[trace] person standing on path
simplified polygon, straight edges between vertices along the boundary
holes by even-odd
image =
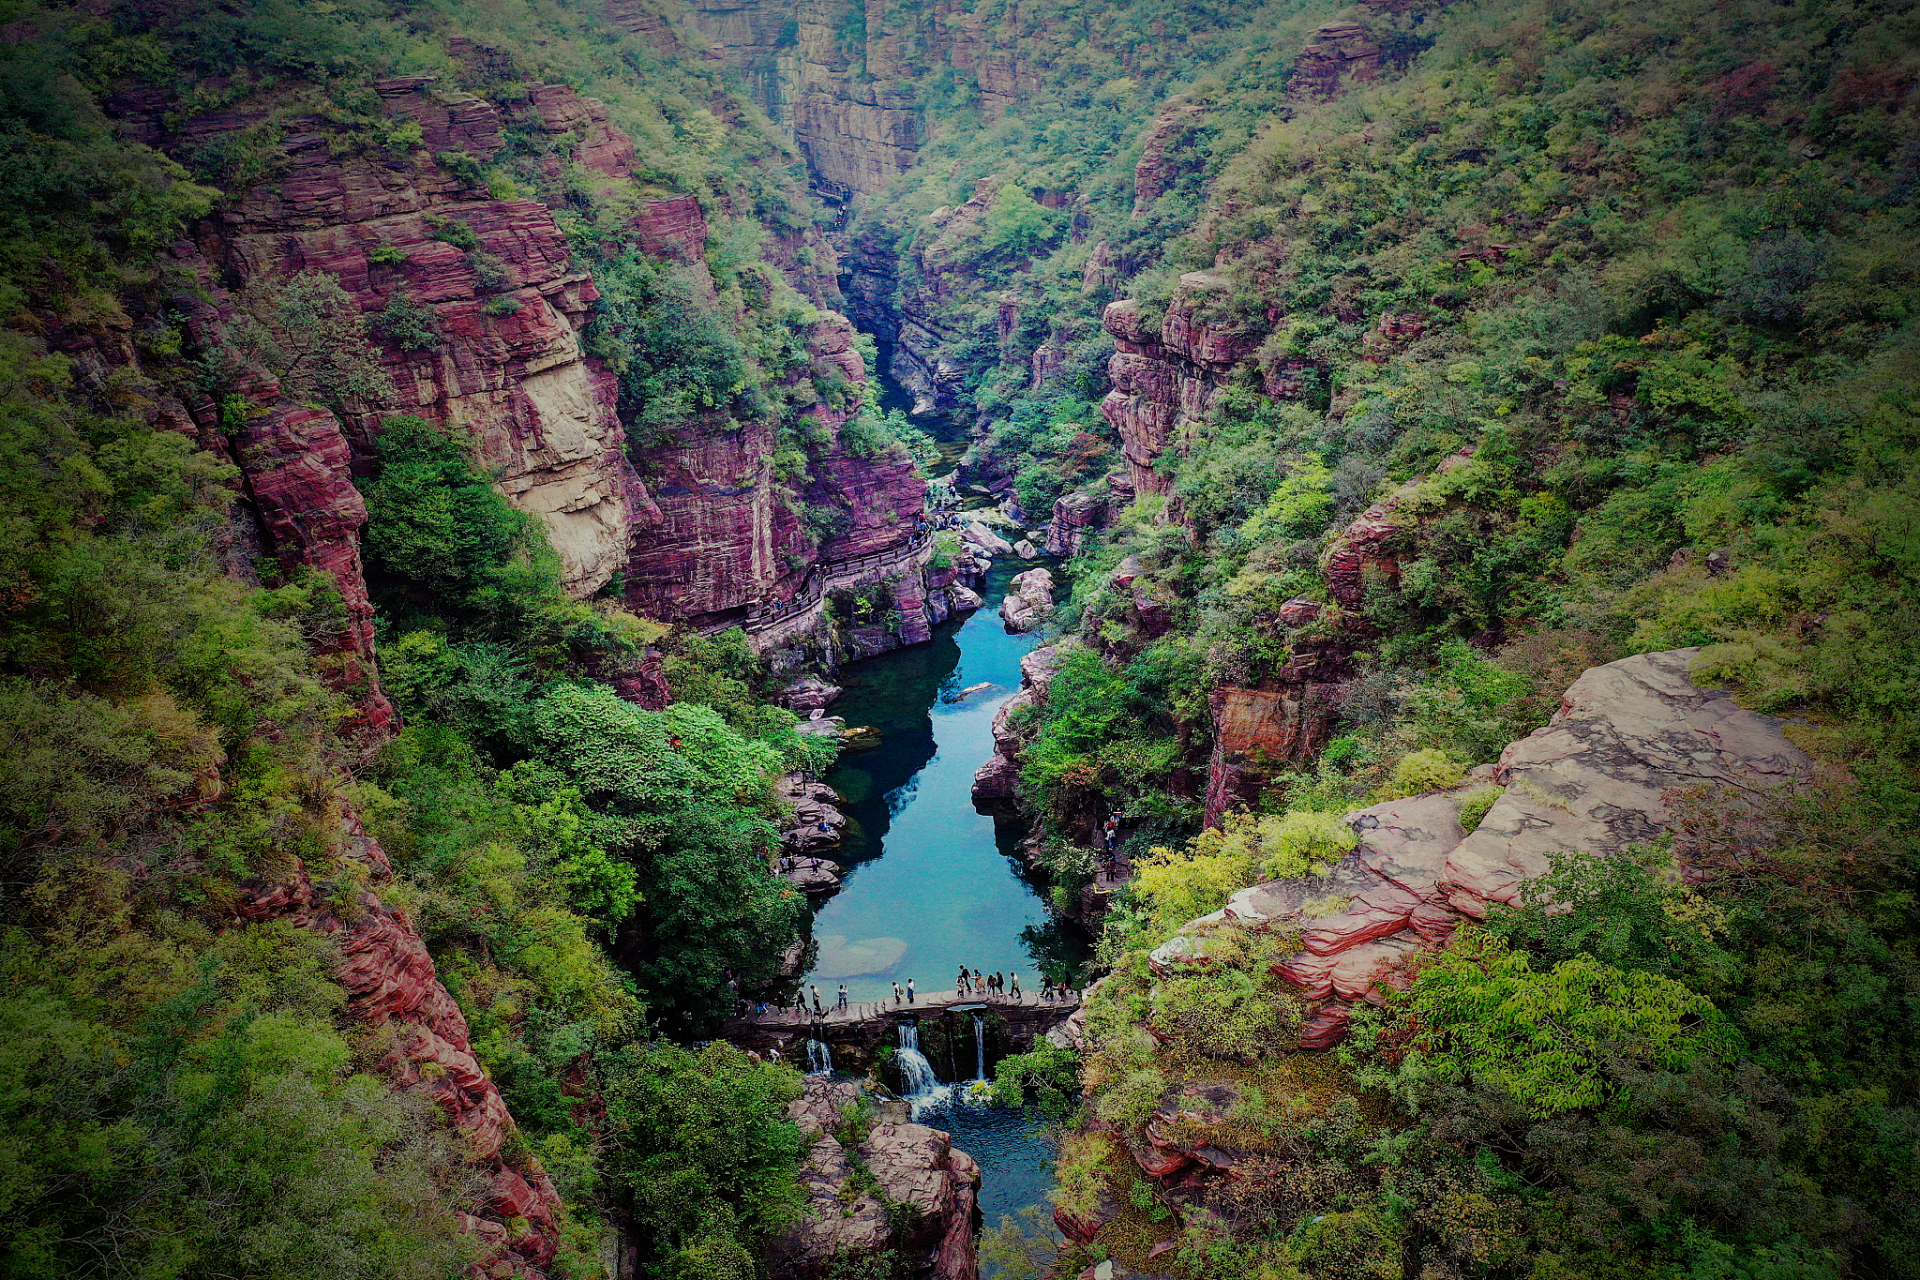
[[[906,993],[907,1001],[910,1005],[915,1003],[915,984],[914,979],[910,977],[906,984]]]
[[[903,990],[898,980],[892,981],[893,1001],[895,1007],[902,1002]]]
[[[1016,972],[1010,975],[1010,993],[1013,1000],[1017,1003],[1021,1001],[1022,995],[1018,974]]]
[[[973,972],[973,982],[974,988],[977,993],[985,993],[985,988],[984,979],[980,970],[976,969]]]
[[[839,984],[837,996],[837,1009],[843,1011],[848,1009],[848,989],[844,982]]]

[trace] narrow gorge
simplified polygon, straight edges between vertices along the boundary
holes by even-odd
[[[1911,1274],[1920,1217],[1920,806],[1920,28],[1909,5],[1623,0],[1051,0],[17,0],[0,38],[0,733],[4,1276],[716,1280],[1889,1280]]]

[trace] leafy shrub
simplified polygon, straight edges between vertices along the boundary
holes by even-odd
[[[1288,997],[1266,989],[1262,982],[1241,969],[1216,965],[1201,973],[1164,979],[1152,990],[1152,1025],[1155,1031],[1198,1053],[1216,1057],[1235,1058],[1250,1062],[1273,1049],[1281,1037],[1298,1026],[1299,1005]]]
[[[1258,821],[1261,872],[1269,879],[1290,878],[1312,873],[1322,874],[1343,855],[1357,846],[1359,837],[1335,814],[1295,810],[1276,818],[1263,818]]]
[[[1438,749],[1427,748],[1405,755],[1393,766],[1387,784],[1379,794],[1381,799],[1392,799],[1448,789],[1458,783],[1465,772],[1465,768]]]
[[[420,304],[404,291],[395,291],[372,322],[374,332],[384,340],[407,351],[436,349],[445,342],[436,313],[431,307]]]
[[[1474,790],[1462,799],[1459,822],[1463,831],[1469,833],[1475,830],[1493,806],[1504,794],[1504,788],[1489,785]]]

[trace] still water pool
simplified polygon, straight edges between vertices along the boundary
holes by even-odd
[[[993,817],[976,812],[971,797],[972,774],[993,755],[992,718],[1019,687],[1021,658],[1039,643],[1039,637],[1007,635],[996,611],[1009,579],[1027,565],[996,566],[980,590],[988,603],[964,622],[943,625],[930,643],[853,665],[843,675],[846,694],[831,710],[852,725],[871,725],[882,733],[880,746],[846,756],[826,780],[845,797],[850,826],[842,848],[832,855],[846,870],[843,889],[820,909],[813,924],[820,955],[809,979],[828,992],[844,981],[854,1002],[891,997],[891,982],[914,978],[919,991],[951,990],[957,967],[1018,974],[1028,992],[1049,971],[1063,976],[1084,957],[1085,941],[1051,920],[1013,845],[1020,832],[996,829]],[[924,1110],[917,1120],[946,1132],[982,1166],[981,1212],[988,1228],[1032,1205],[1043,1205],[1052,1181],[1053,1140],[1034,1113],[953,1101]]]
[[[970,796],[973,773],[993,754],[992,723],[998,708],[1019,689],[1020,659],[1040,642],[1035,635],[1007,635],[995,610],[1008,578],[1027,566],[1016,564],[994,569],[982,592],[989,603],[962,623],[942,626],[932,642],[857,664],[845,672],[846,695],[831,709],[851,726],[872,725],[883,735],[878,747],[846,756],[826,780],[845,797],[850,826],[842,848],[831,855],[845,867],[844,888],[821,908],[813,924],[820,955],[808,978],[829,993],[845,981],[852,1001],[890,999],[892,982],[914,979],[919,992],[951,991],[958,966],[1019,974],[1024,989],[1034,991],[1043,967],[1064,969],[1074,945],[1049,918],[1035,884],[1027,878],[1012,845],[1017,831],[996,832],[993,817],[976,812]]]

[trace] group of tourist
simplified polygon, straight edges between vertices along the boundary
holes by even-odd
[[[1116,812],[1107,819],[1100,829],[1100,846],[1097,851],[1100,869],[1111,881],[1117,875],[1119,866],[1120,814]]]
[[[1018,975],[1013,973],[1010,980],[1011,990],[1008,990],[1009,978],[998,972],[984,976],[977,968],[970,973],[965,966],[960,966],[956,980],[956,994],[964,998],[970,995],[998,996],[1009,993],[1013,999],[1020,1000],[1022,992]]]
[[[961,966],[956,977],[956,994],[964,998],[977,996],[989,998],[1006,997],[1018,1002],[1024,998],[1018,974],[1003,974],[997,971],[989,975]],[[825,1018],[830,1013],[849,1010],[849,992],[845,983],[840,983],[830,1004],[817,985],[810,982],[795,992],[791,1005],[781,1004],[777,1006],[781,1011],[791,1007],[798,1019],[805,1019],[809,1014],[816,1019]],[[894,1006],[915,1004],[917,1000],[916,981],[909,977],[904,985],[896,980],[892,982]],[[1064,1002],[1071,999],[1071,990],[1064,981],[1059,983],[1045,982],[1039,991],[1043,1002]],[[769,1003],[763,998],[755,1002],[755,1012],[764,1016],[769,1010]],[[745,1012],[743,1000],[738,1011]]]

